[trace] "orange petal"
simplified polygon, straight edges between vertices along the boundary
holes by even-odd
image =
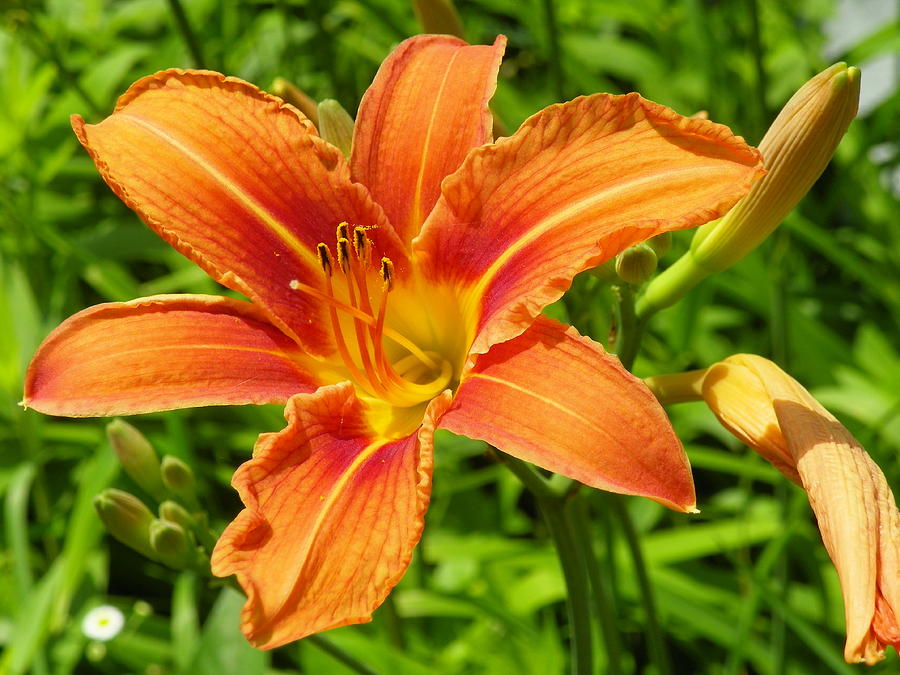
[[[774,413],[774,423],[769,413],[766,428],[738,422],[740,438],[755,448],[764,447],[768,451],[780,438],[799,475],[817,519],[823,540],[839,576],[844,599],[847,636],[844,653],[845,661],[873,664],[884,658],[884,644],[900,647],[900,513],[882,472],[852,435],[796,381],[767,359],[751,355],[735,355],[710,370],[713,379],[704,382],[704,396],[711,408],[727,427],[746,416],[733,414],[734,410],[745,406],[749,399],[762,399]],[[757,385],[745,390],[723,387],[723,383],[732,378],[745,383],[756,377]],[[759,407],[763,403],[753,402],[752,407]]]
[[[441,197],[414,244],[417,265],[431,282],[459,288],[466,294],[461,312],[468,318],[476,354],[523,331],[544,306],[560,297],[577,273],[608,259],[627,247],[665,231],[699,225],[720,216],[747,192],[753,180],[761,174],[761,156],[726,127],[704,120],[684,118],[635,94],[613,96],[601,94],[550,107],[526,121],[513,136],[471,152],[460,169],[443,182]]]
[[[291,398],[286,409],[287,427],[279,433],[261,435],[251,460],[241,466],[232,480],[246,507],[223,533],[212,555],[212,572],[220,577],[235,574],[248,596],[242,615],[243,632],[255,646],[269,649],[316,632],[367,620],[406,571],[414,548],[419,539],[430,494],[434,424],[448,404],[448,396],[433,400],[420,429],[408,437],[390,440],[376,437],[365,421],[364,410],[349,382]]]
[[[469,150],[490,141],[492,137],[492,119],[487,104],[495,90],[497,73],[506,42],[505,37],[499,36],[492,46],[470,46],[461,40],[447,35],[425,35],[411,38],[401,43],[384,62],[362,101],[355,130],[351,162],[353,178],[367,186],[375,199],[382,206],[403,241],[410,242],[439,197],[441,180],[458,168]]]
[[[457,391],[452,408],[441,419],[442,428],[490,443],[505,452],[594,487],[619,493],[646,496],[677,510],[693,511],[695,503],[693,481],[686,456],[661,406],[642,382],[626,371],[615,357],[606,353],[598,344],[541,315],[526,332],[512,340],[493,346],[487,354],[479,356]]]
[[[148,297],[125,303],[111,303],[91,307],[69,318],[49,335],[37,351],[26,373],[24,405],[47,414],[71,416],[112,416],[208,405],[282,403],[295,393],[313,390],[318,385],[310,369],[311,362],[294,342],[275,329],[255,307],[246,302],[220,297],[179,295]]]
[[[136,82],[119,100],[114,114],[97,125],[86,125],[79,115],[71,118],[74,130],[108,184],[151,228],[221,283],[246,295],[267,312],[271,321],[314,353],[326,353],[331,343],[326,321],[317,321],[321,310],[316,301],[289,288],[293,278],[316,284],[321,275],[314,248],[319,241],[334,242],[336,224],[344,220],[354,224],[379,226],[370,233],[382,253],[402,265],[399,243],[381,211],[362,186],[350,182],[349,169],[340,151],[319,139],[309,121],[294,108],[240,80],[205,71],[166,70]]]

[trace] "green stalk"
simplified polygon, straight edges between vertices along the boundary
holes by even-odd
[[[595,612],[599,619],[607,657],[607,675],[622,675],[623,671],[621,663],[621,637],[617,627],[614,607],[609,588],[602,573],[592,544],[593,540],[588,509],[584,498],[575,498],[568,501],[568,513],[572,529],[586,565],[590,584],[593,591],[592,596]]]
[[[180,0],[168,0],[171,11],[177,27],[183,38],[191,54],[195,67],[201,69],[205,68],[205,61],[200,44],[189,22],[186,14]]]
[[[566,100],[561,59],[561,50],[559,42],[559,30],[554,3],[554,0],[543,0],[544,12],[548,35],[550,54],[550,65],[552,77],[554,81],[554,92],[558,102]]]
[[[350,654],[333,643],[332,641],[317,634],[306,636],[303,641],[314,645],[322,651],[328,654],[341,663],[357,673],[361,675],[378,675],[377,671],[373,670]]]
[[[641,594],[642,603],[646,617],[646,633],[650,657],[656,668],[656,672],[663,673],[668,673],[672,672],[663,633],[660,627],[655,602],[655,595],[652,587],[641,547],[640,540],[632,519],[625,505],[624,498],[618,495],[611,495],[611,501],[615,510],[618,520],[621,525],[633,564]]]
[[[572,675],[592,675],[593,669],[591,622],[589,600],[590,592],[587,567],[576,537],[571,520],[566,514],[566,499],[551,489],[547,481],[530,466],[516,458],[497,452],[498,458],[516,475],[535,498],[553,539],[562,570],[567,590],[567,608],[571,638]]]
[[[617,316],[618,332],[615,344],[615,352],[625,369],[630,371],[638,352],[645,323],[638,318],[635,309],[635,298],[633,288],[630,284],[622,284],[614,289],[618,300],[617,307]]]

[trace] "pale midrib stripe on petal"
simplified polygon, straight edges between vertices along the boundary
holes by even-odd
[[[412,220],[418,231],[422,223],[422,194],[425,170],[428,165],[427,161],[437,113],[442,107],[440,103],[453,66],[460,52],[455,51],[447,65],[432,108],[423,146],[423,151],[421,155],[415,190],[413,195]],[[416,235],[414,231],[409,239]]]
[[[585,417],[579,413],[551,398],[544,396],[511,381],[482,373],[471,373],[466,379],[468,380],[477,378],[493,382],[500,385],[508,387],[519,392],[527,395],[570,416],[592,428],[600,435],[607,438],[613,438],[609,432],[595,422]]]
[[[325,499],[307,538],[305,545],[298,554],[298,559],[300,563],[292,588],[296,585],[303,575],[308,559],[309,552],[313,547],[321,529],[326,519],[335,503],[343,493],[346,485],[353,477],[361,465],[369,459],[379,450],[390,442],[388,439],[378,439],[366,446],[342,473],[340,478],[333,486]],[[291,593],[284,594],[284,599],[280,605],[269,615],[276,618],[285,606]]]
[[[566,220],[614,196],[626,193],[636,187],[659,181],[659,174],[652,174],[607,188],[578,201],[539,221],[531,227],[518,239],[513,242],[493,262],[479,278],[478,283],[469,290],[470,297],[477,300],[481,298],[500,270],[513,257],[527,246]],[[715,165],[699,165],[663,172],[668,176],[695,173],[702,175],[708,174],[711,169],[716,169]]]
[[[120,112],[119,116],[124,117],[175,148],[209,174],[244,207],[274,233],[286,246],[309,264],[315,267],[320,264],[310,248],[306,246],[282,223],[249,194],[236,185],[224,173],[198,153],[159,127],[136,115]]]

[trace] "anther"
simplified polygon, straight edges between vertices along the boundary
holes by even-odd
[[[350,242],[346,237],[342,237],[337,240],[337,259],[338,265],[345,274],[348,274],[350,270]]]
[[[392,260],[384,256],[381,260],[381,266],[380,273],[385,285],[386,290],[392,290],[394,273]]]
[[[345,221],[339,224],[336,229],[336,237],[338,240],[343,238],[349,240],[349,228],[348,223]]]
[[[365,265],[368,264],[370,253],[369,241],[364,228],[358,226],[354,229],[353,236],[353,242],[354,250],[358,259]]]
[[[323,270],[328,277],[332,276],[333,270],[333,265],[331,255],[328,246],[324,243],[319,243],[317,246],[317,253],[320,264]]]

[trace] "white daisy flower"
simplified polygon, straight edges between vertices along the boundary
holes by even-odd
[[[90,639],[103,642],[111,640],[122,630],[125,620],[123,613],[116,607],[109,605],[101,605],[89,611],[82,620],[82,632]]]

